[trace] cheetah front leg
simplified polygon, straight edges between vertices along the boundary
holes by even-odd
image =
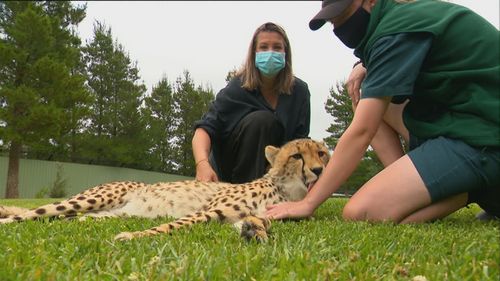
[[[242,238],[243,236],[246,240],[250,240],[254,239],[259,242],[266,242],[268,238],[268,231],[271,225],[270,220],[266,218],[262,218],[250,215],[233,224],[239,231]]]
[[[114,237],[115,240],[130,240],[136,238],[161,234],[168,234],[175,230],[185,227],[188,227],[194,224],[199,223],[207,222],[213,220],[222,222],[227,220],[234,221],[232,218],[228,218],[226,214],[222,210],[217,209],[213,210],[196,212],[195,214],[180,218],[170,223],[162,224],[160,226],[154,227],[150,229],[142,231],[128,232],[123,232],[119,234]]]

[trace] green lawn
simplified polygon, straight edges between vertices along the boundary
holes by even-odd
[[[266,243],[247,242],[239,238],[232,226],[213,223],[206,225],[198,225],[169,236],[165,235],[124,242],[116,242],[111,239],[121,231],[141,230],[163,223],[166,219],[111,219],[103,221],[32,221],[0,226],[0,280],[218,280],[413,280],[415,276],[424,276],[426,280],[499,280],[500,249],[499,244],[499,224],[494,222],[486,223],[476,221],[474,217],[479,208],[465,209],[439,222],[417,225],[398,225],[343,222],[340,216],[342,208],[346,201],[342,199],[330,199],[318,209],[313,219],[299,221],[277,222],[273,224],[270,240]],[[0,204],[33,207],[51,200],[0,200]]]

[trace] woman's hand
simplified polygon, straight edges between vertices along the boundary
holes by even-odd
[[[206,182],[218,182],[218,178],[217,175],[213,169],[208,161],[209,160],[202,160],[197,164],[196,169],[196,180]]]
[[[266,206],[267,210],[266,213],[266,217],[270,219],[298,218],[310,217],[313,213],[315,208],[309,203],[305,199],[300,201],[294,202],[287,202],[274,205]]]
[[[358,63],[352,70],[346,83],[348,95],[349,95],[354,106],[356,106],[358,103],[360,99],[360,94],[361,94],[360,90],[361,84],[364,79],[366,75],[366,70],[361,63]]]

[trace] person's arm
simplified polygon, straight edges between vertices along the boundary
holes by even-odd
[[[391,99],[410,96],[413,92],[413,85],[432,42],[432,35],[425,33],[403,33],[381,38],[374,44],[367,67],[366,79],[362,82],[363,93],[354,114],[354,118],[347,130],[343,133],[325,170],[313,188],[302,201],[291,202],[268,207],[267,216],[277,219],[289,217],[303,217],[310,216],[316,208],[343,184],[352,173],[360,161],[382,122],[383,118]],[[353,70],[361,73],[363,69]]]
[[[340,138],[336,148],[324,172],[312,189],[303,200],[295,202],[288,202],[269,206],[266,215],[273,219],[279,219],[291,217],[296,218],[311,216],[315,209],[327,199],[342,185],[353,172],[362,158],[371,140],[375,134],[382,119],[391,98],[367,98],[360,101],[352,123]]]
[[[202,181],[218,181],[218,178],[215,172],[211,166],[209,162],[209,156],[211,149],[211,140],[209,134],[202,128],[196,128],[192,141],[193,154],[195,162],[196,174],[196,179]]]
[[[203,181],[218,181],[218,177],[214,169],[209,162],[209,158],[212,148],[212,138],[221,135],[224,127],[229,125],[221,123],[220,115],[221,117],[228,113],[220,113],[223,112],[228,112],[229,104],[227,96],[228,89],[231,89],[231,82],[226,87],[220,90],[217,94],[215,99],[210,106],[207,112],[203,115],[201,119],[195,122],[195,129],[192,141],[192,148],[195,165],[196,174],[195,176],[196,180]]]
[[[346,83],[347,91],[351,99],[353,107],[355,107],[358,103],[360,99],[361,93],[360,88],[361,90],[361,85],[363,81],[366,76],[366,69],[360,61],[354,65],[354,66],[350,74]]]

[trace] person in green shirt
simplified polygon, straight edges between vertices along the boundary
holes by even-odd
[[[353,70],[348,88],[355,110],[353,121],[341,137],[325,172],[303,200],[268,207],[267,216],[277,219],[308,216],[346,181],[358,164],[369,144],[373,147],[385,168],[360,188],[344,207],[343,216],[348,220],[389,221],[397,223],[423,222],[442,218],[472,202],[477,203],[492,216],[500,217],[500,54],[500,38],[498,30],[484,19],[467,8],[451,3],[433,0],[323,0],[321,10],[309,23],[311,30],[317,30],[327,22],[333,23],[333,32],[363,62]],[[405,155],[400,140],[401,136],[408,145],[410,151]]]

